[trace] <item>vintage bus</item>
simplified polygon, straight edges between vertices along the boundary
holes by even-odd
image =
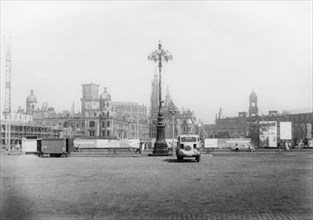
[[[176,154],[177,158],[178,161],[182,161],[184,157],[194,157],[197,162],[199,162],[201,157],[201,153],[200,150],[201,144],[199,135],[180,135],[177,140],[178,141],[177,144]]]

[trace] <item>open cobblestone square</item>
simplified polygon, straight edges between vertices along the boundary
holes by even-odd
[[[219,219],[223,220],[234,219],[313,219],[313,200],[312,189],[313,171],[312,164],[313,154],[309,152],[296,152],[277,154],[238,154],[230,152],[227,156],[223,155],[210,157],[203,154],[200,164],[191,159],[178,163],[175,157],[85,157],[53,158],[40,158],[30,155],[13,156],[7,155],[1,155],[1,219]]]

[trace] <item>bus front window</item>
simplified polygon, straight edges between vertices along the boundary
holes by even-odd
[[[181,137],[181,142],[196,142],[197,140],[197,138],[195,137]]]

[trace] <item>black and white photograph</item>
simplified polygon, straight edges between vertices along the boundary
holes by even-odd
[[[313,111],[312,0],[223,0],[219,1],[207,0],[140,0],[134,1],[88,0],[38,0],[28,1],[0,0],[1,73],[0,78],[0,161],[0,220],[96,220],[101,219],[124,220],[307,220],[313,219]]]

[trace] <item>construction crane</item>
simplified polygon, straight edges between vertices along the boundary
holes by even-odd
[[[10,153],[11,137],[11,37],[9,37],[9,41],[6,45],[5,56],[5,99],[4,108],[5,126],[5,142],[6,148]],[[5,38],[4,41],[6,43]]]

